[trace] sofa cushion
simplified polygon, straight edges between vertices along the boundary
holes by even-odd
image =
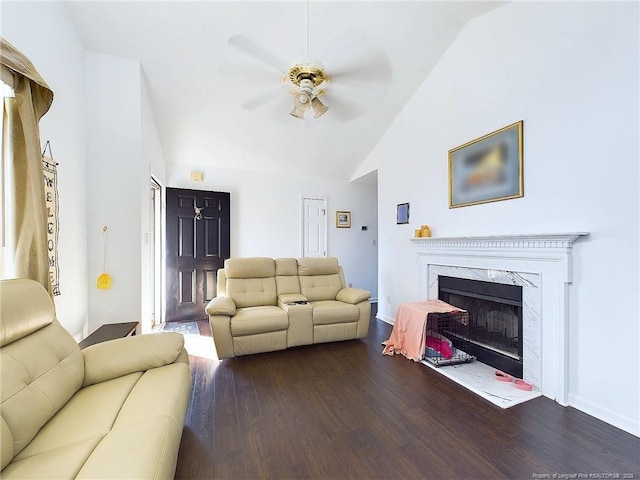
[[[191,374],[188,364],[182,363],[175,363],[145,371],[136,383],[121,409],[113,428],[118,428],[137,423],[146,418],[168,417],[181,426],[189,396]],[[167,385],[172,385],[171,389],[167,390]]]
[[[40,284],[32,280],[24,279],[3,280],[2,287],[2,301],[0,301],[0,317],[2,321],[0,325],[0,346],[5,346],[38,330],[52,323],[54,319],[54,311],[50,296]]]
[[[102,439],[112,427],[124,402],[142,375],[142,371],[109,381],[83,388],[42,428],[30,443],[14,460],[18,461],[43,454],[49,451],[67,447],[93,438]],[[84,458],[68,459],[74,463],[84,463]],[[52,471],[52,477],[57,477]],[[61,455],[68,456],[67,452]]]
[[[275,266],[276,270],[275,275],[278,276],[296,276],[298,273],[298,264],[296,258],[279,258],[275,260]]]
[[[339,267],[337,258],[333,257],[319,258],[304,257],[297,260],[298,266],[298,276],[338,274],[339,272]]]
[[[168,417],[146,418],[135,424],[112,430],[96,447],[81,469],[76,478],[89,480],[104,479],[170,479],[174,477],[177,460],[177,447],[180,443],[182,432],[182,425],[177,425]]]
[[[322,325],[342,323],[358,322],[359,310],[357,306],[337,301],[318,301],[312,302],[313,310],[313,325]]]
[[[295,294],[300,295],[300,284],[299,279],[297,275],[293,276],[276,276],[276,284],[278,296],[285,294]]]
[[[111,430],[97,446],[80,470],[78,477],[87,479],[104,478],[107,471],[109,478],[173,478],[177,460],[177,454],[183,427],[183,420],[186,412],[191,382],[191,374],[187,364],[177,363],[147,371],[140,378],[125,401]]]
[[[239,309],[236,314],[231,320],[231,332],[233,336],[240,336],[264,333],[283,330],[287,329],[289,325],[288,316],[285,311],[278,307],[274,306],[259,306]]]
[[[0,434],[1,469],[8,465],[12,459],[14,455],[13,442],[13,437],[9,428],[7,424],[4,420],[5,419],[0,417]]]
[[[268,278],[251,278],[247,279],[235,278],[231,278],[227,279],[227,295],[234,301],[237,308],[251,307],[268,305],[275,306],[277,303],[276,282],[273,276]]]
[[[84,374],[84,364],[81,352],[73,337],[55,320],[54,322],[27,336],[2,347],[0,355],[0,376],[2,380],[2,388],[0,394],[2,417],[9,428],[13,441],[13,454],[17,454],[25,448],[36,434],[81,387]]]
[[[232,258],[225,260],[224,268],[227,279],[237,279],[260,278],[275,277],[275,262],[272,258],[260,257],[249,257],[247,258]]]
[[[338,293],[342,289],[342,285],[339,274],[331,274],[327,275],[299,276],[301,292],[309,301],[330,300],[335,300]]]
[[[28,457],[19,461],[15,460],[2,470],[2,480],[46,479],[69,479],[76,478],[77,474],[82,466],[82,462],[90,455],[100,441],[102,437],[93,437],[74,444],[67,445],[57,449],[48,451],[40,455]]]

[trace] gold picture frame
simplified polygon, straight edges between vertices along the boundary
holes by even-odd
[[[450,150],[448,156],[449,196],[449,209],[454,208],[511,199],[524,197],[523,178],[523,121],[521,120]]]
[[[336,211],[336,216],[335,220],[337,229],[338,228],[351,228],[351,212],[349,211]]]

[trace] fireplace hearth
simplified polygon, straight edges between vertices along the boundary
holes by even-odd
[[[523,378],[523,294],[521,286],[445,276],[438,276],[438,298],[450,304],[469,312],[469,325],[439,332],[452,341],[455,347],[475,357],[481,362],[508,373],[519,378]]]

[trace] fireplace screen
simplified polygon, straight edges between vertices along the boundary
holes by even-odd
[[[438,276],[439,298],[448,303],[469,312],[469,324],[454,331],[446,331],[442,334],[451,339],[456,347],[477,357],[478,361],[492,366],[518,377],[522,377],[522,352],[523,348],[522,329],[522,287],[518,286],[458,278]]]

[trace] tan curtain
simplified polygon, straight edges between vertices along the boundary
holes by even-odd
[[[8,212],[5,221],[9,223],[6,233],[8,234],[7,243],[13,247],[13,270],[16,277],[33,279],[39,282],[52,294],[48,260],[46,226],[47,222],[43,184],[44,180],[41,157],[41,147],[38,122],[49,109],[53,100],[53,93],[28,59],[4,38],[0,37],[0,54],[2,66],[3,80],[13,88],[16,98],[5,98],[5,105],[3,153],[5,163],[6,181],[10,186],[6,191],[7,203],[12,206],[12,211]]]

